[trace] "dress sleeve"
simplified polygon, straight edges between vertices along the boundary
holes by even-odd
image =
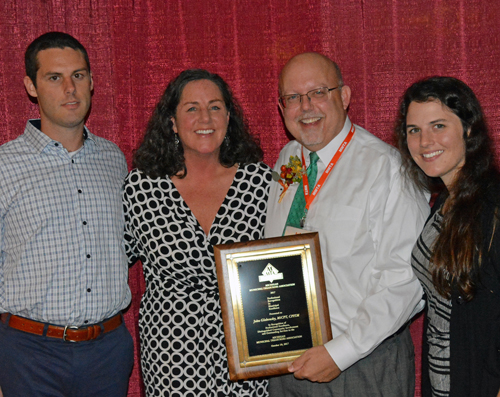
[[[135,197],[135,190],[136,188],[132,182],[133,179],[139,178],[139,173],[133,169],[125,179],[123,194],[123,207],[125,220],[124,241],[125,250],[130,267],[139,259],[139,249],[138,247],[139,243],[135,232],[137,232],[134,227],[133,213],[133,209]]]

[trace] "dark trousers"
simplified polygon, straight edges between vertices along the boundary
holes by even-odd
[[[133,343],[131,335],[123,324],[113,331],[101,335],[93,341],[72,343],[48,337],[35,335],[13,329],[0,321],[0,387],[5,397],[87,397],[92,396],[101,397],[123,397],[127,396],[128,381],[133,365]]]
[[[415,384],[414,349],[409,329],[407,328],[401,333],[386,340],[369,355],[342,372],[339,377],[328,383],[318,383],[295,379],[293,375],[284,375],[270,379],[269,387],[270,397],[328,397],[332,396],[339,397],[413,397]]]

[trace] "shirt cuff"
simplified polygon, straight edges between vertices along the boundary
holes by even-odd
[[[345,335],[346,334],[342,334],[328,342],[324,345],[330,355],[340,370],[343,371],[345,370],[359,360],[361,356],[357,354],[355,350]]]

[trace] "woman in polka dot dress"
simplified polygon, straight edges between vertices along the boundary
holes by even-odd
[[[143,264],[146,288],[141,304],[139,325],[140,331],[142,372],[148,396],[267,396],[267,380],[256,380],[232,382],[229,378],[213,251],[212,245],[262,239],[271,172],[270,168],[261,162],[262,151],[249,134],[240,109],[226,84],[219,76],[206,71],[193,69],[183,72],[169,84],[150,120],[145,137],[134,158],[134,167],[125,182],[124,201],[126,221],[126,248],[131,264],[140,259]]]

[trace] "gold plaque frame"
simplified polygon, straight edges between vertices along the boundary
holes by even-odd
[[[228,358],[229,374],[232,381],[251,378],[270,376],[288,373],[288,365],[310,347],[322,345],[332,338],[318,233],[310,233],[239,243],[214,246],[214,250]],[[238,268],[247,262],[249,266],[259,261],[286,261],[294,259],[296,263],[299,258],[302,271],[301,281],[307,303],[306,327],[311,337],[311,345],[306,348],[286,350],[272,353],[268,352],[251,354],[251,350],[256,350],[254,344],[249,345],[244,307],[254,304],[249,298],[243,302],[240,276]],[[271,283],[262,288],[256,288],[251,290],[270,290],[274,287],[272,276],[266,276],[271,278]],[[298,326],[293,327],[281,325],[285,333]],[[276,316],[262,320],[276,321]],[[269,340],[255,342],[270,344]],[[285,335],[272,337],[286,339]],[[283,287],[288,287],[293,284],[284,284]],[[269,346],[277,346],[278,343]]]

